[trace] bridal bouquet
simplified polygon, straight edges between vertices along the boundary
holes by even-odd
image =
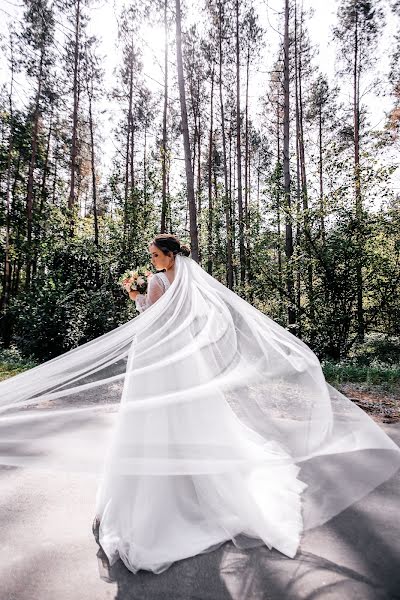
[[[140,266],[133,270],[128,270],[119,278],[118,282],[126,292],[133,291],[137,291],[140,293],[144,293],[147,291],[148,279],[153,275],[146,264],[145,266]]]

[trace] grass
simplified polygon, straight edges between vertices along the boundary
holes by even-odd
[[[388,392],[397,392],[400,387],[400,365],[374,364],[370,366],[362,366],[345,363],[324,362],[322,366],[324,374],[327,380],[331,385],[335,386],[346,383],[352,383],[363,384],[366,386],[377,386]]]
[[[35,361],[28,359],[23,358],[13,346],[12,348],[5,350],[0,351],[0,381],[8,378],[18,374],[37,365]]]
[[[395,388],[400,387],[400,365],[376,364],[369,366],[362,366],[344,362],[336,362],[325,361],[321,363],[326,380],[333,385],[337,385],[345,383],[363,383],[369,385],[381,385]],[[0,351],[0,380],[22,372],[39,364],[31,359],[26,359],[21,356],[16,348],[9,349]]]
[[[376,420],[385,423],[396,423],[400,421],[400,365],[390,365],[376,361],[369,366],[346,363],[337,363],[327,362],[323,363],[323,370],[326,380]]]

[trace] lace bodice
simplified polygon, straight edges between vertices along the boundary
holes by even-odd
[[[148,286],[148,291],[144,294],[138,294],[135,300],[136,307],[139,312],[142,312],[150,306],[156,302],[167,289],[171,285],[168,278],[164,272],[160,271],[152,276],[149,281]]]
[[[166,291],[171,284],[165,272],[162,271],[156,274],[159,276],[160,276],[164,284],[165,290]]]

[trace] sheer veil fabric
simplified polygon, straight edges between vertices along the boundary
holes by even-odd
[[[154,303],[148,302],[137,317],[96,339],[32,369],[0,383],[0,464],[95,473],[100,478],[94,509],[101,518],[99,540],[112,564],[119,556],[134,573],[141,568],[161,573],[174,561],[214,548],[230,538],[239,547],[265,544],[293,558],[297,551],[303,530],[320,525],[391,477],[400,466],[400,448],[359,408],[325,381],[318,358],[303,342],[213,278],[190,257],[176,255],[175,279]]]

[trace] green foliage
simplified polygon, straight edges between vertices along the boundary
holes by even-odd
[[[374,386],[384,390],[398,393],[400,385],[400,337],[383,335],[378,333],[370,333],[363,344],[355,344],[345,360],[335,362],[327,360],[322,362],[323,372],[328,381],[333,385],[339,385],[345,383],[359,383],[367,387]]]
[[[349,359],[353,364],[361,366],[366,366],[383,364],[396,366],[400,366],[400,338],[395,336],[389,336],[379,333],[370,333],[367,337],[364,343],[355,345],[349,354]]]
[[[246,282],[240,281],[237,161],[236,81],[234,44],[236,27],[231,4],[214,2],[204,4],[205,27],[186,27],[184,57],[201,265],[224,284],[228,281],[227,212],[233,241],[233,290],[286,328],[289,308],[295,311],[296,323],[290,329],[310,345],[322,360],[350,361],[355,374],[379,360],[386,365],[399,364],[397,341],[400,331],[400,201],[393,196],[393,166],[387,151],[390,136],[371,127],[366,109],[360,105],[360,199],[356,210],[354,182],[354,105],[315,68],[306,14],[298,4],[295,42],[290,49],[291,102],[289,127],[291,195],[290,209],[284,191],[281,55],[266,75],[260,98],[241,105],[242,191],[245,208]],[[121,10],[114,80],[107,90],[96,38],[88,36],[90,13],[86,2],[80,4],[80,24],[75,17],[76,5],[35,0],[24,4],[4,50],[9,64],[8,80],[0,91],[0,232],[2,339],[26,359],[46,360],[104,333],[137,314],[134,305],[116,283],[123,272],[148,261],[147,243],[160,228],[162,188],[163,83],[154,79],[158,90],[153,94],[147,85],[148,71],[139,30],[145,34],[146,24],[163,23],[163,6],[136,2]],[[382,1],[340,0],[335,34],[342,73],[349,77],[367,75],[360,88],[362,100],[368,90],[383,24]],[[167,75],[166,164],[166,228],[190,242],[190,222],[181,143],[181,113],[171,70]],[[268,38],[255,7],[248,7],[239,12],[242,92],[249,72],[251,92],[258,59]],[[361,288],[366,344],[357,346],[357,294]],[[399,39],[397,34],[391,64],[392,89],[398,94]],[[72,165],[72,107],[77,99],[76,163]],[[27,217],[27,180],[32,184],[32,224]],[[103,125],[108,119],[113,122],[112,142],[103,138]],[[75,174],[74,205],[69,211],[71,174]],[[296,108],[301,107],[304,131],[297,131]],[[78,73],[74,73],[75,41],[79,37]],[[18,80],[28,80],[22,106]],[[299,154],[299,132],[304,143],[304,165]],[[55,40],[55,24],[64,22],[71,26],[63,33],[58,26]],[[213,72],[213,119],[211,124],[211,77]],[[362,283],[357,286],[358,264],[362,263]],[[288,274],[293,275],[294,290],[289,293]],[[115,151],[109,165],[107,153],[111,145]],[[301,82],[301,94],[296,105],[295,91]],[[111,107],[98,103],[108,95]],[[354,53],[360,58],[354,72]]]
[[[387,389],[394,388],[400,384],[400,366],[375,366],[371,367],[354,365],[345,363],[323,362],[323,371],[326,378],[332,385],[337,385],[348,382],[355,383],[364,383],[370,385],[380,385],[384,384]]]
[[[33,358],[28,359],[23,357],[21,353],[15,345],[11,345],[9,348],[5,349],[0,346],[0,380],[2,380],[17,374],[33,367],[37,365],[37,361]]]
[[[128,316],[127,300],[117,283],[117,270],[115,265],[109,264],[100,249],[96,248],[91,240],[83,239],[73,239],[62,245],[58,244],[47,256],[48,263],[35,280],[28,292],[13,299],[8,312],[13,324],[13,340],[23,356],[34,356],[41,360],[46,360],[97,337],[121,324]]]

